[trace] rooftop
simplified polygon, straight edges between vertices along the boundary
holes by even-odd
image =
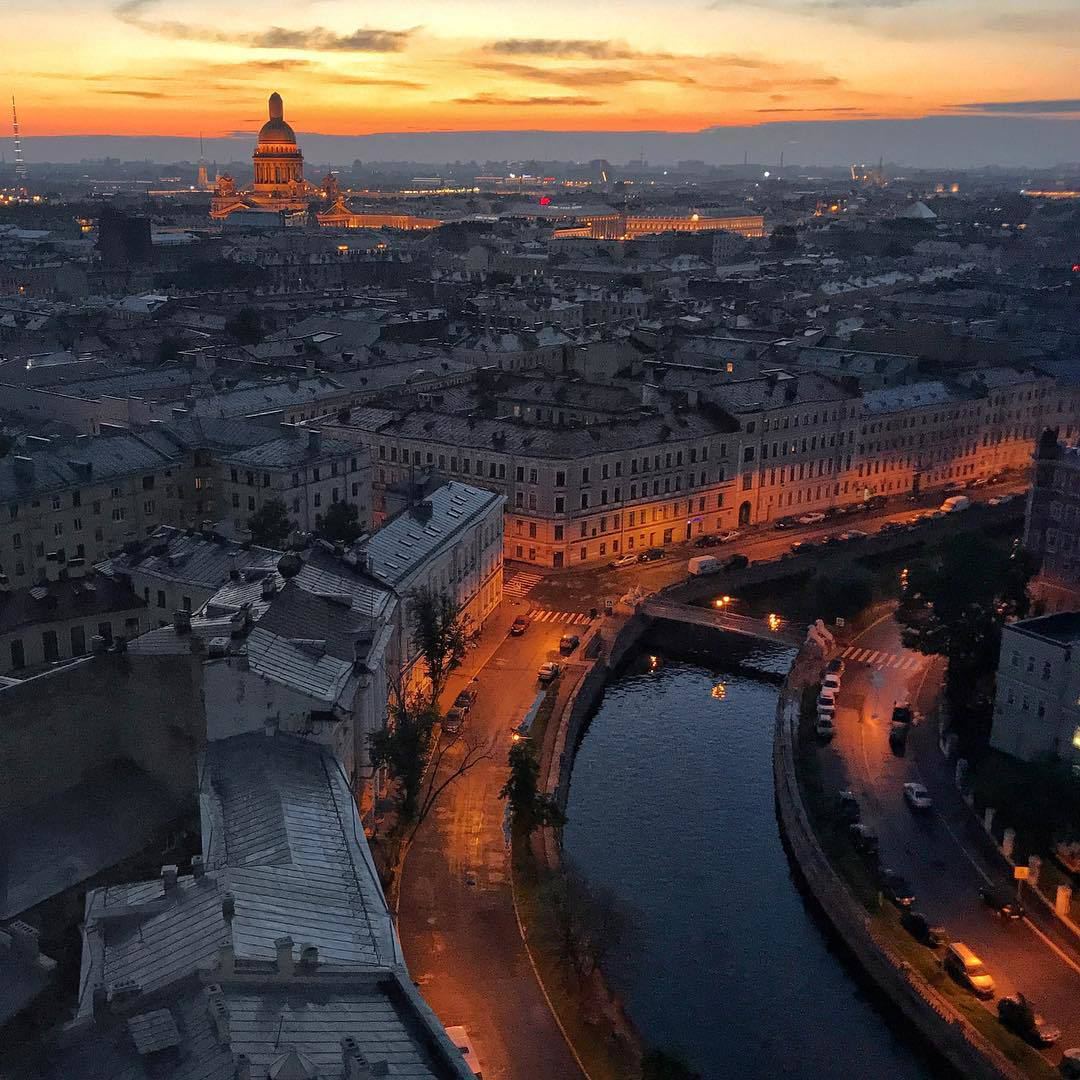
[[[1009,625],[1006,629],[1044,639],[1065,646],[1080,644],[1080,612],[1061,612],[1055,614],[1022,620]]]

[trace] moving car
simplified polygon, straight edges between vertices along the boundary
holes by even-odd
[[[979,997],[985,999],[993,998],[995,991],[995,985],[993,979],[986,971],[980,958],[961,942],[954,942],[948,945],[944,959],[944,967],[956,981]]]
[[[790,551],[794,554],[804,554],[818,549],[819,545],[811,541],[798,541],[792,544]]]
[[[638,557],[632,553],[625,553],[614,560],[609,564],[610,568],[618,569],[638,563]]]
[[[861,814],[859,804],[857,799],[853,792],[849,791],[841,791],[838,796],[839,809],[841,818],[850,824],[855,824],[859,823]]]
[[[696,548],[707,548],[716,546],[721,542],[715,534],[707,533],[697,538],[692,545]]]
[[[741,533],[734,530],[730,530],[720,534],[717,538],[717,541],[722,544],[729,543],[741,537]]]
[[[795,517],[787,517],[781,518],[774,522],[774,528],[782,530],[792,528],[795,524]]]
[[[817,524],[825,520],[825,513],[813,512],[800,516],[796,519],[798,524],[803,525],[812,525]]]
[[[655,548],[651,548],[641,552],[638,556],[638,562],[645,563],[661,560],[665,557],[665,553],[663,549]]]
[[[867,862],[872,864],[877,862],[880,851],[879,839],[870,827],[864,824],[858,823],[849,826],[849,834],[856,852]]]
[[[908,908],[901,915],[900,921],[902,926],[918,941],[930,948],[935,948],[947,942],[947,935],[943,928],[932,925],[927,917],[922,913]]]
[[[1028,1042],[1036,1046],[1051,1046],[1061,1038],[1060,1029],[1048,1023],[1042,1015],[1037,1012],[1023,994],[1018,994],[1001,998],[997,1004],[999,1018],[1003,1025]]]
[[[908,782],[903,785],[903,795],[910,808],[916,811],[929,811],[932,807],[932,800],[925,786],[916,782]]]
[[[729,556],[723,563],[723,569],[729,571],[742,569],[746,567],[750,564],[750,560],[746,555],[737,553]]]
[[[559,649],[565,655],[569,655],[576,649],[580,642],[580,638],[575,634],[565,634],[560,638]]]
[[[561,666],[556,662],[545,662],[538,670],[537,677],[539,682],[546,685],[555,679],[561,673]]]
[[[1006,888],[995,886],[982,886],[980,890],[980,896],[985,904],[1001,917],[1011,920],[1024,918],[1025,913],[1024,907],[1012,892]]]
[[[911,908],[915,901],[915,895],[910,886],[902,875],[892,869],[886,868],[881,871],[880,880],[881,893],[892,903],[899,908]]]
[[[867,538],[869,534],[861,530],[850,530],[839,534],[839,539],[843,542],[850,542],[859,541]]]
[[[446,1028],[446,1033],[460,1052],[472,1074],[479,1080],[483,1080],[479,1060],[464,1026],[452,1026]]]
[[[524,634],[529,625],[529,619],[525,616],[519,616],[514,619],[510,629],[511,636],[520,636]]]

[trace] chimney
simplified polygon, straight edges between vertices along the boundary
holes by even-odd
[[[191,612],[185,609],[175,610],[173,616],[173,624],[176,634],[181,635],[190,633],[191,629]]]
[[[221,902],[221,908],[223,920],[227,923],[231,923],[235,913],[235,898],[232,893],[227,892],[223,894]]]
[[[205,878],[205,863],[202,855],[194,855],[191,860],[191,869],[193,877],[197,880]]]
[[[351,1036],[346,1036],[341,1039],[342,1069],[344,1080],[371,1080],[372,1073],[355,1037]]]
[[[176,891],[178,878],[178,867],[172,864],[162,866],[161,871],[161,877],[163,884],[163,889],[166,894]]]
[[[262,580],[261,587],[261,595],[263,599],[268,600],[273,598],[276,593],[276,582],[273,576],[268,576]]]
[[[278,974],[288,978],[294,974],[293,940],[290,936],[286,935],[275,940],[276,958],[276,966]]]
[[[317,429],[308,429],[308,450],[312,452],[318,452],[321,448],[321,431]]]
[[[221,986],[217,984],[210,984],[206,987],[207,1001],[207,1011],[213,1027],[219,1045],[228,1045],[231,1037],[229,1022],[229,1011]]]

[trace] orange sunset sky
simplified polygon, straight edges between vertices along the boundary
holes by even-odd
[[[421,0],[379,5],[335,0],[224,0],[216,5],[202,0],[4,0],[0,7],[5,44],[4,75],[18,101],[23,128],[36,134],[222,135],[262,124],[268,90],[280,90],[297,130],[340,134],[457,129],[696,130],[714,125],[789,120],[906,117],[951,113],[1080,116],[1077,73],[1080,68],[1080,4],[1075,0],[760,0],[671,0],[649,3],[639,0]]]

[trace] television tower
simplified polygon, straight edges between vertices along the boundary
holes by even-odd
[[[24,186],[27,178],[26,167],[22,152],[21,140],[14,95],[12,95],[12,106],[14,153],[14,173],[17,186]]]

